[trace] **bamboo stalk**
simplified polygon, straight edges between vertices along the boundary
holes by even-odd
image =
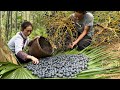
[[[1,28],[2,25],[2,11],[0,11],[0,39],[1,37],[2,26]]]

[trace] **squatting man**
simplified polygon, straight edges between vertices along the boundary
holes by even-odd
[[[81,50],[82,50],[91,44],[93,33],[94,35],[93,26],[93,22],[94,18],[92,14],[90,12],[84,11],[76,11],[72,14],[71,14],[69,18],[73,21],[77,30],[78,34],[78,38],[73,42],[71,43],[73,44],[69,44],[68,48],[69,48],[73,49],[76,45],[78,48],[76,49]]]

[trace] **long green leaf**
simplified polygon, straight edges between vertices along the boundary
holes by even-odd
[[[119,66],[111,66],[113,67],[105,68],[101,68],[91,69],[83,71],[79,74],[76,76],[79,78],[95,78],[95,75],[105,74],[109,74],[115,72],[113,73],[118,72],[118,68],[120,68]],[[119,72],[120,72],[120,71],[119,70]]]
[[[112,55],[110,55],[104,54],[106,55],[101,55],[98,59],[98,57],[92,60],[90,60],[89,64],[88,62],[89,65],[100,62],[100,61],[107,60],[113,57],[110,56]]]
[[[103,47],[97,47],[95,48],[94,48],[88,51],[89,50],[87,50],[83,52],[81,50],[81,53],[83,53],[87,55],[92,54],[90,53],[95,54],[102,51],[103,49]]]

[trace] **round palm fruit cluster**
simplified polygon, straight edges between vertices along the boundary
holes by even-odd
[[[36,64],[31,63],[31,62],[25,65],[25,66],[27,69],[32,71],[32,74],[36,75],[40,78],[73,78],[82,71],[87,69],[88,65],[87,62],[88,64],[89,59],[88,57],[82,54],[71,55],[69,54],[65,54],[63,55],[59,55],[48,57],[38,59],[40,60],[40,63],[36,65]]]

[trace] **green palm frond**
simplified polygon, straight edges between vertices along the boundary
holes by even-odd
[[[37,77],[32,75],[30,71],[23,67],[24,66],[14,64],[9,62],[0,62],[0,78],[3,79],[37,79]]]
[[[93,68],[93,69],[89,69],[81,72],[80,74],[77,75],[77,78],[79,78],[79,79],[84,79],[85,78],[85,79],[99,79],[99,78],[103,78],[103,76],[100,76],[101,74],[114,74],[114,73],[120,73],[120,71],[118,71],[120,67],[117,66],[109,67],[108,68]],[[104,75],[104,78],[107,78],[108,76],[105,77]],[[98,76],[99,76],[99,77]]]
[[[31,71],[29,71],[25,68],[22,67],[15,70],[15,71],[3,77],[3,79],[38,79],[38,78],[34,76],[29,72]]]
[[[16,69],[20,66],[17,65],[9,62],[0,62],[0,76],[3,77],[1,76],[8,72]]]

